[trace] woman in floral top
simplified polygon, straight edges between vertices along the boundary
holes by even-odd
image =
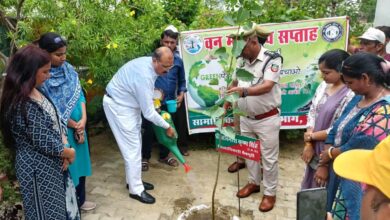
[[[329,179],[327,188],[328,190],[328,197],[327,210],[331,211],[334,219],[343,219],[360,220],[360,206],[363,193],[363,188],[360,183],[349,180],[343,179],[335,175],[333,168],[333,160],[341,153],[354,149],[372,149],[390,133],[390,92],[388,88],[390,84],[390,73],[388,64],[380,57],[367,53],[358,53],[346,59],[343,64],[342,68],[343,78],[346,84],[356,95],[345,108],[340,118],[335,121],[327,137],[325,148],[321,154],[319,165],[321,169],[317,170],[315,178],[320,181],[325,181]]]

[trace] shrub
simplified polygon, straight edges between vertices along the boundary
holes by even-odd
[[[4,146],[1,135],[0,138],[0,176],[3,178],[0,178],[0,191],[2,191],[0,197],[0,219],[5,219],[9,220],[16,219],[21,219],[22,214],[21,210],[22,208],[20,204],[21,202],[21,198],[19,190],[17,186],[14,167],[14,153],[9,149]]]

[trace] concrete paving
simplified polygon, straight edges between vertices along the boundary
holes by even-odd
[[[218,152],[213,149],[211,142],[209,148],[204,147],[200,150],[197,146],[201,141],[196,141],[191,144],[190,156],[185,158],[192,167],[190,173],[186,174],[182,166],[173,168],[158,162],[158,149],[154,147],[149,171],[143,173],[143,180],[154,184],[155,190],[149,191],[156,199],[156,203],[152,205],[143,204],[129,197],[125,184],[124,164],[114,138],[109,130],[90,139],[91,145],[91,154],[93,170],[93,175],[87,178],[87,200],[97,202],[97,208],[92,211],[82,213],[83,220],[167,220],[177,219],[180,214],[192,207],[204,204],[211,206],[213,188],[216,176]],[[240,200],[241,206],[241,219],[288,220],[296,219],[296,193],[299,189],[304,169],[304,165],[299,156],[301,150],[302,142],[296,143],[281,143],[279,170],[279,183],[276,206],[272,211],[265,213],[260,212],[258,208],[262,195],[262,191]],[[221,154],[221,168],[215,196],[216,205],[220,212],[226,212],[238,216],[238,200],[235,195],[237,191],[237,174],[232,174],[227,172],[228,165],[235,160],[235,157],[227,154]],[[242,169],[239,178],[241,187],[247,183],[247,169]]]

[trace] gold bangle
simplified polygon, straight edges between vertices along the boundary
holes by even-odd
[[[332,151],[334,148],[335,147],[330,147],[328,150],[328,155],[330,159],[333,159],[332,152]]]

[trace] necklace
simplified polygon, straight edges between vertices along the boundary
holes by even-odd
[[[364,98],[364,99],[359,102],[358,105],[359,108],[363,108],[368,106],[375,102],[376,101],[382,96],[383,92],[386,89],[384,88],[383,87],[376,97],[369,101],[368,102],[365,95]],[[363,103],[366,102],[368,103]]]

